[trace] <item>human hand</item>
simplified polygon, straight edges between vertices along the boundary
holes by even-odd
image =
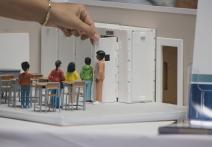
[[[84,6],[82,5],[67,3],[52,3],[52,7],[49,20],[47,24],[47,26],[52,26],[60,28],[64,33],[66,36],[70,36],[73,35],[77,37],[81,37],[82,40],[89,38],[92,44],[99,38],[97,33],[95,29],[94,23],[88,12]]]

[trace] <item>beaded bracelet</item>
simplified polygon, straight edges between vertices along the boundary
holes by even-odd
[[[46,25],[48,22],[50,16],[51,6],[52,8],[51,3],[51,1],[49,0],[48,5],[48,9],[46,14],[45,17],[44,21],[41,23],[41,25],[46,26]]]

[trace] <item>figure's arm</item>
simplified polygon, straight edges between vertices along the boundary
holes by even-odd
[[[52,70],[48,77],[48,80],[52,81],[53,79],[53,72]]]
[[[75,74],[75,78],[76,80],[80,80],[80,77],[78,72],[76,70]]]
[[[65,78],[64,73],[65,72],[61,71],[61,81],[65,81]]]
[[[75,4],[67,3],[55,3],[51,2],[50,16],[48,21],[47,26],[51,26],[60,28],[64,33],[68,36],[72,35],[79,36],[83,39],[90,38],[93,43],[97,38],[97,34],[95,29],[94,24],[88,12],[84,6]],[[0,16],[15,19],[28,21],[32,21],[40,23],[44,22],[49,7],[49,3],[48,0],[0,0]]]

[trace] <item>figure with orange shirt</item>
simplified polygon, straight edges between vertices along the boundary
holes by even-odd
[[[30,67],[30,66],[28,62],[24,62],[20,65],[22,66],[22,70],[25,71],[19,75],[19,83],[21,86],[21,108],[27,108],[31,107],[29,105],[29,99],[30,89],[32,74],[28,72]]]
[[[105,52],[101,50],[100,50],[95,53],[97,54],[96,57],[97,59],[95,72],[96,76],[96,102],[94,103],[102,102],[102,90],[104,78],[105,70]]]

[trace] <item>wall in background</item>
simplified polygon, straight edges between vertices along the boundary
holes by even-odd
[[[156,12],[152,12],[132,10],[125,9],[111,8],[90,6],[88,8],[95,21],[99,22],[110,23],[115,23],[125,25],[154,28],[157,30],[157,36],[163,37],[184,39],[184,79],[184,104],[187,104],[187,97],[188,93],[187,89],[188,85],[188,74],[187,69],[189,65],[190,65],[192,61],[194,40],[195,27],[196,17],[195,15],[190,15]],[[0,17],[0,32],[29,32],[30,36],[30,61],[32,65],[31,71],[35,72],[39,72],[40,70],[40,26],[36,24],[32,23],[28,23],[9,20]]]
[[[212,75],[211,61],[212,47],[211,39],[212,37],[212,28],[211,30],[212,23],[212,19],[210,19],[210,18],[212,11],[211,7],[212,3],[212,1],[210,0],[199,1],[199,10],[197,16],[197,23],[195,40],[194,57],[193,66],[194,66],[192,74],[207,74]]]
[[[24,22],[8,19],[0,17],[0,32],[9,33],[29,33],[30,45],[30,60],[31,68],[30,66],[32,72],[40,72],[40,27],[38,24],[30,22]],[[20,66],[21,68],[21,65]]]
[[[21,69],[21,68],[20,64],[24,61],[29,61],[29,34],[27,33],[0,33],[0,52],[1,50],[0,57],[0,69]]]

